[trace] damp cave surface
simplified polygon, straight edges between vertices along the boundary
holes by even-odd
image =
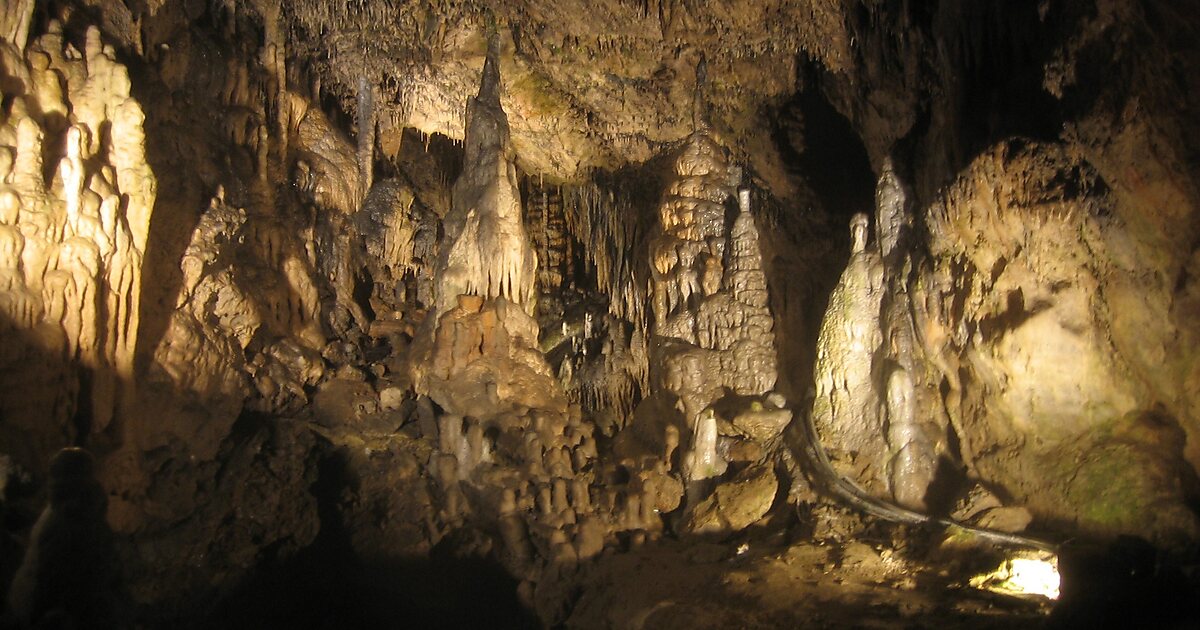
[[[1200,134],[1200,5],[1152,0],[909,2],[798,0],[715,1],[225,1],[9,0],[0,18],[0,628],[1060,628],[1191,627],[1200,622],[1200,181],[1193,159]]]

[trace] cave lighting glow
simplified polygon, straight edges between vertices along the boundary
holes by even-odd
[[[1059,597],[1060,580],[1057,555],[1046,552],[1017,552],[1003,561],[995,570],[975,576],[969,582],[972,587],[1008,595],[1023,596],[1041,596],[1055,601]]]

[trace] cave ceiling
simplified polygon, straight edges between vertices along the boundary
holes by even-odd
[[[797,62],[807,53],[836,68],[848,53],[836,3],[806,2],[671,2],[657,3],[570,0],[496,3],[296,2],[288,8],[291,54],[305,61],[327,89],[348,104],[363,76],[378,90],[380,130],[385,135],[405,126],[461,139],[463,97],[474,90],[490,33],[499,35],[502,43],[503,106],[508,113],[519,164],[526,172],[562,180],[574,180],[596,169],[614,169],[648,160],[665,144],[684,138],[693,128],[693,97],[698,67],[706,80],[701,89],[715,126],[742,148],[765,143],[770,128],[763,116],[786,100],[796,88]]]
[[[854,57],[846,4],[835,0],[737,2],[631,2],[619,0],[511,1],[498,2],[300,1],[151,2],[135,11],[111,0],[90,0],[108,36],[130,50],[156,55],[188,54],[187,26],[197,24],[243,40],[250,55],[257,45],[281,43],[292,88],[310,90],[307,96],[345,113],[353,124],[362,85],[373,86],[381,150],[396,152],[405,127],[462,140],[464,99],[475,91],[490,35],[500,37],[504,107],[509,114],[517,165],[528,174],[563,182],[582,181],[591,173],[643,163],[693,130],[697,71],[703,74],[700,89],[706,116],[721,139],[782,195],[793,193],[772,135],[775,114],[801,86],[804,65],[817,65],[828,73],[847,73]]]

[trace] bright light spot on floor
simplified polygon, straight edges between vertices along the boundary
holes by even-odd
[[[1060,583],[1056,555],[1044,552],[1018,552],[1004,561],[996,570],[970,578],[970,586],[1008,595],[1036,595],[1054,599],[1058,599]]]

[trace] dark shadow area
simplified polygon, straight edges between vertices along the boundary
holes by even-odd
[[[792,174],[798,174],[814,192],[834,224],[845,224],[852,215],[859,212],[872,213],[874,197],[875,179],[865,146],[851,123],[830,104],[818,89],[809,89],[795,94],[775,119],[774,138]]]
[[[1106,546],[1067,543],[1059,551],[1059,569],[1061,577],[1060,598],[1049,618],[1047,627],[1053,630],[1081,628],[1099,629],[1148,628],[1200,628],[1200,580],[1195,572],[1197,557],[1185,558],[1167,553],[1141,538],[1123,536]]]
[[[360,558],[353,548],[338,506],[343,490],[351,481],[344,461],[335,453],[324,458],[319,467],[319,477],[311,490],[317,498],[321,529],[313,544],[283,562],[265,561],[236,589],[220,601],[206,617],[190,627],[197,628],[296,629],[409,628],[536,628],[536,620],[516,599],[516,582],[498,566],[485,560],[453,558],[435,548],[430,558]]]

